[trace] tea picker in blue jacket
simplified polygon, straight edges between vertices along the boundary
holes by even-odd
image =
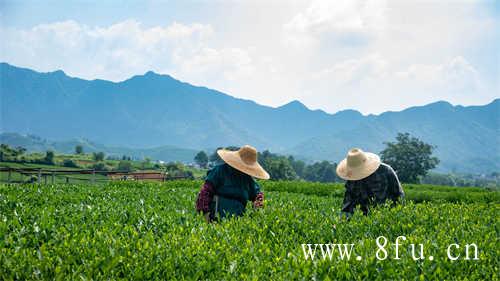
[[[253,146],[245,145],[237,151],[231,151],[223,149],[218,150],[217,153],[224,162],[208,171],[204,184],[199,193],[196,202],[196,210],[204,213],[208,222],[215,220],[217,217],[222,218],[233,216],[241,216],[245,212],[246,206],[248,201],[252,201],[255,208],[263,207],[264,197],[257,182],[253,178],[264,179],[270,179],[269,175],[261,166],[257,160],[257,151]]]

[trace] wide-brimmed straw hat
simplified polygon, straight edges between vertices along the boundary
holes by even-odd
[[[222,159],[226,163],[232,167],[244,173],[256,178],[263,179],[268,179],[270,178],[269,174],[265,171],[257,161],[257,151],[253,146],[245,145],[237,151],[231,151],[223,149],[218,150],[217,153]]]
[[[348,151],[347,157],[340,162],[337,167],[336,172],[339,177],[345,180],[360,180],[365,178],[369,176],[377,170],[381,164],[380,157],[374,153],[366,152],[358,148],[354,148]]]

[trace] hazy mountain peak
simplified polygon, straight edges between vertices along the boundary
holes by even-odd
[[[438,108],[436,107],[443,108],[452,108],[453,106],[452,104],[446,101],[441,101],[443,100],[435,102],[425,105],[427,107],[431,107]]]
[[[457,107],[446,101],[439,101],[428,104],[420,106],[412,107],[402,111],[412,111],[416,110],[428,112],[439,112],[443,113],[447,112],[451,112],[457,109]]]
[[[283,109],[300,110],[309,110],[304,104],[297,100],[294,100],[286,104],[279,107],[277,108],[279,109]]]
[[[151,70],[149,71],[148,71],[143,75],[147,77],[150,76],[148,77],[155,76],[161,76],[161,74],[159,74]]]
[[[361,117],[362,115],[359,111],[351,109],[345,109],[347,110],[342,110],[337,112],[335,115],[349,116],[356,117]]]
[[[124,82],[129,81],[133,81],[137,82],[137,81],[150,83],[149,82],[165,81],[174,82],[180,82],[171,76],[166,74],[160,74],[150,70],[151,71],[148,71],[142,75],[136,75],[124,81]]]
[[[59,76],[67,76],[65,72],[62,70],[57,70],[49,73]]]
[[[490,104],[489,102],[488,106],[493,105],[491,106],[498,105],[500,104],[500,98],[498,98],[494,99]]]
[[[175,81],[182,82],[167,74],[162,74],[155,72],[151,70],[149,71],[147,71],[144,75],[140,76],[146,78],[151,79],[160,78],[166,78],[166,79]]]

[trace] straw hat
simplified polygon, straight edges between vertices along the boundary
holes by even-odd
[[[263,179],[269,179],[270,177],[268,173],[263,169],[257,161],[257,151],[253,146],[245,145],[237,151],[231,151],[223,149],[218,150],[217,153],[224,161],[226,163],[232,167],[244,173],[256,178]]]
[[[365,152],[358,148],[352,148],[348,153],[346,158],[341,161],[337,167],[337,175],[341,178],[345,180],[360,180],[365,178],[369,176],[377,170],[381,163],[379,156],[373,153]]]

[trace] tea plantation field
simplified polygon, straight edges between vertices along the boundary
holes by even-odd
[[[111,183],[103,185],[0,185],[0,280],[24,280],[28,279],[61,280],[201,280],[468,280],[498,280],[500,270],[499,223],[500,199],[498,190],[409,185],[404,187],[408,196],[405,203],[396,207],[381,206],[373,210],[368,217],[357,212],[348,222],[339,215],[342,201],[342,186],[294,182],[266,182],[262,184],[266,197],[265,208],[258,210],[249,209],[244,217],[209,225],[194,210],[194,203],[201,181],[178,181],[165,183]],[[354,244],[351,257],[342,259],[336,253],[332,259],[322,259],[319,251],[313,260],[305,258],[302,244],[321,244],[325,243]],[[376,239],[381,235],[387,238],[386,259],[378,259]],[[423,244],[424,260],[413,260],[411,249],[411,244]],[[465,244],[477,244],[478,259],[466,259]],[[406,236],[399,247],[399,259],[395,259],[395,241],[398,236]],[[446,253],[450,244],[455,244],[450,253],[458,260],[451,261]]]

